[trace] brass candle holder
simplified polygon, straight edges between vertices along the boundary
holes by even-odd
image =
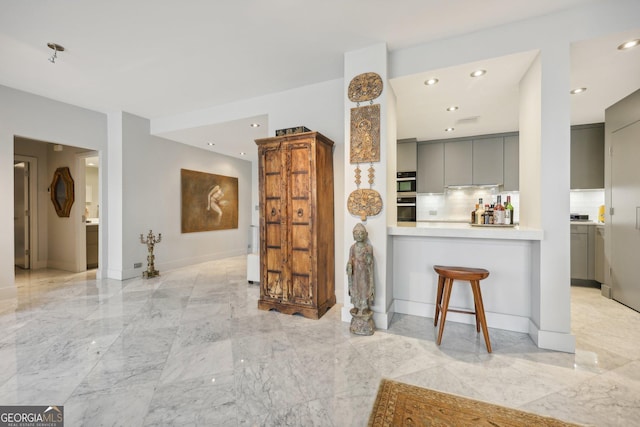
[[[151,278],[159,276],[159,271],[155,270],[154,261],[155,257],[153,252],[155,244],[161,242],[161,233],[158,234],[157,239],[153,233],[151,229],[145,239],[142,233],[140,236],[140,242],[147,245],[148,251],[147,261],[148,265],[147,270],[143,274],[143,278]]]

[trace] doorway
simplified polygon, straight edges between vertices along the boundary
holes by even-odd
[[[87,270],[86,247],[86,219],[83,215],[87,206],[85,202],[85,175],[94,180],[90,196],[91,205],[89,210],[92,221],[97,222],[100,198],[98,165],[99,153],[93,150],[16,136],[14,136],[14,184],[14,219],[15,272],[33,274],[37,269],[39,277],[45,269],[72,272],[79,272]],[[75,183],[75,202],[72,206],[69,218],[59,218],[54,211],[49,191],[53,171],[59,166],[69,166]],[[91,158],[95,165],[93,172],[86,172],[85,158]],[[91,267],[97,268],[97,255]],[[94,246],[97,250],[97,233]],[[28,168],[28,177],[23,171]],[[19,221],[26,216],[26,222]]]
[[[30,242],[31,229],[30,222],[30,176],[30,161],[14,159],[14,263],[16,267],[23,269],[30,269],[30,251],[31,247]]]
[[[15,270],[30,270],[36,268],[40,268],[37,257],[38,251],[38,243],[37,238],[38,232],[37,219],[38,215],[37,206],[38,159],[34,157],[14,154],[14,260]]]
[[[85,206],[83,218],[85,223],[86,233],[86,269],[95,269],[99,267],[99,210],[100,193],[99,178],[99,159],[97,151],[90,153],[84,153],[80,156],[83,160],[84,166],[85,198]]]

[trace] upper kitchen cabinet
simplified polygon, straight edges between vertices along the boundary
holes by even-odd
[[[417,189],[417,193],[442,193],[444,189],[444,143],[440,142],[430,143],[419,144],[417,150],[418,156]]]
[[[571,148],[570,177],[571,189],[599,189],[604,188],[604,123],[572,126],[571,131]]]
[[[502,184],[504,179],[503,170],[503,159],[504,151],[503,136],[498,137],[485,138],[477,139],[473,139],[473,159],[472,182],[474,185],[495,184]]]
[[[417,141],[414,137],[410,139],[397,140],[397,172],[412,172],[417,171]]]
[[[519,139],[517,131],[508,133],[423,142],[418,143],[417,193],[442,193],[445,186],[482,185],[503,185],[504,191],[519,191]]]
[[[468,185],[472,184],[473,174],[473,144],[472,140],[459,140],[444,143],[444,186]]]
[[[505,135],[504,140],[504,168],[503,177],[504,175],[503,188],[504,191],[519,191],[519,134],[514,134],[512,135]]]

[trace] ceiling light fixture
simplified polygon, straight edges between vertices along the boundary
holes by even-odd
[[[254,128],[255,128],[262,126],[258,123],[251,123],[250,126]]]
[[[52,63],[55,64],[57,57],[57,52],[61,52],[66,51],[64,47],[58,44],[54,43],[47,43],[47,46],[54,51],[51,57],[47,59]]]
[[[447,109],[445,110],[450,112],[458,110],[460,108],[457,106],[451,106],[447,108]]]
[[[434,85],[440,81],[436,78],[431,78],[424,81],[424,84],[428,86]]]
[[[577,88],[573,90],[570,91],[570,94],[578,94],[586,91],[588,89],[585,87],[580,87],[582,88]]]
[[[450,132],[454,131],[454,128],[452,127],[448,127],[450,128],[446,128],[445,131],[446,132]]]
[[[480,69],[474,71],[469,75],[472,77],[479,77],[484,75],[485,73],[486,75],[486,70]]]
[[[212,142],[208,142],[207,145],[209,146],[213,146],[216,144]]]
[[[241,152],[239,153],[241,156],[245,156],[246,154],[246,152]]]
[[[618,50],[626,50],[637,46],[640,45],[640,39],[633,39],[635,40],[630,40],[622,44],[617,47]]]

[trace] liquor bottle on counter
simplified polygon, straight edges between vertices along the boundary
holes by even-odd
[[[510,195],[507,195],[507,197],[505,207],[505,224],[512,225],[514,222],[514,208],[512,204],[511,205],[511,200]]]
[[[471,224],[475,224],[476,222],[476,212],[478,209],[479,205],[477,202],[475,205],[475,209],[471,211],[471,220],[470,222]]]
[[[501,195],[497,195],[497,202],[494,208],[494,224],[499,225],[504,225],[505,223],[505,207],[502,205],[501,200]]]
[[[480,198],[479,201],[478,208],[476,211],[475,220],[476,218],[476,224],[484,224],[484,216],[485,212],[482,198]]]
[[[493,217],[492,219],[493,214],[490,209],[490,205],[489,204],[485,204],[483,219],[484,219],[483,223],[487,225],[489,225],[492,223]]]
[[[494,223],[494,203],[492,202],[489,206],[489,211],[488,209],[489,214],[488,219],[489,219],[488,224],[493,225]]]

